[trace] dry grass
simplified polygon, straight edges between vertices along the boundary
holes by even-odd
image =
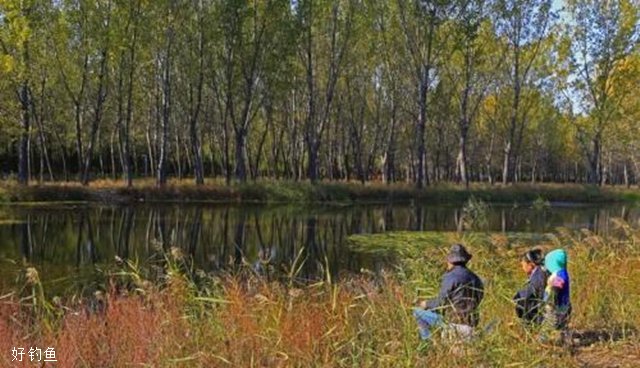
[[[76,304],[49,329],[41,327],[42,317],[34,312],[34,308],[13,298],[3,299],[0,308],[0,360],[2,366],[10,366],[10,350],[14,345],[55,347],[61,367],[115,367],[138,366],[171,367],[427,367],[510,367],[634,366],[640,347],[636,329],[640,326],[640,305],[637,284],[640,279],[640,250],[637,243],[639,232],[620,222],[616,235],[605,240],[587,232],[576,235],[562,231],[536,244],[546,248],[562,246],[569,250],[574,312],[571,326],[576,338],[571,346],[559,347],[543,345],[515,319],[510,298],[524,280],[518,265],[518,255],[529,243],[502,235],[448,234],[442,238],[430,237],[440,246],[430,246],[421,233],[403,233],[371,237],[365,240],[373,244],[378,241],[403,243],[405,260],[399,269],[376,277],[364,275],[348,277],[337,283],[322,282],[305,286],[283,283],[269,283],[257,277],[230,276],[210,279],[205,293],[189,274],[179,272],[180,267],[169,265],[169,279],[161,286],[151,286],[136,274],[134,287],[127,290],[112,288],[107,297],[105,312],[88,313],[86,305]],[[432,295],[436,290],[442,268],[440,260],[448,242],[454,240],[464,241],[475,255],[470,266],[486,281],[486,297],[481,306],[482,327],[496,326],[466,346],[452,346],[436,340],[429,346],[421,346],[410,307],[416,295]]]

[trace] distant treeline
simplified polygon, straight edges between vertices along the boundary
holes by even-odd
[[[636,0],[568,0],[561,2],[542,0],[161,0],[1,0],[0,5],[0,174],[26,184],[30,181],[81,180],[85,185],[95,178],[123,178],[130,183],[137,177],[155,177],[159,187],[170,177],[191,177],[201,184],[205,177],[224,177],[229,182],[265,178],[303,180],[409,181],[421,187],[440,181],[531,182],[537,181],[630,184],[640,181],[638,162],[640,100],[639,6]]]

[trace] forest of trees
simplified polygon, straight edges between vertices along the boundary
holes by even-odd
[[[124,179],[130,186],[137,178],[154,177],[159,186],[171,178],[189,178],[203,184],[205,178],[219,177],[231,182],[267,178],[279,180],[341,180],[409,182],[421,187],[440,182],[576,182],[631,185],[640,182],[640,94],[639,1],[633,0],[31,0],[0,0],[0,175],[21,183],[72,180],[86,184],[97,178]]]

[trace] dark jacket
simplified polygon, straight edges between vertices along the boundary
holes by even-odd
[[[544,295],[548,274],[542,267],[536,267],[529,277],[528,281],[524,288],[518,291],[514,297],[514,301],[516,302],[516,312],[517,316],[527,322],[539,323],[542,322],[543,317]]]
[[[433,310],[445,315],[447,321],[452,323],[468,325],[473,327],[477,326],[479,319],[478,307],[483,297],[483,283],[477,275],[462,265],[456,265],[450,270],[446,272],[443,276],[440,292],[437,298],[427,302],[427,309]]]

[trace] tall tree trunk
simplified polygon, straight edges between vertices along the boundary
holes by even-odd
[[[175,138],[175,146],[174,150],[172,150],[175,155],[174,161],[174,172],[177,172],[177,176],[180,181],[183,177],[182,161],[181,148],[181,137],[179,129],[176,123],[175,126],[175,131],[172,133]]]
[[[44,172],[44,165],[46,165],[50,181],[54,181],[54,176],[51,163],[49,152],[47,145],[47,139],[45,133],[43,120],[46,113],[45,106],[45,89],[47,77],[45,75],[42,80],[40,98],[41,102],[39,112],[37,115],[35,105],[31,100],[32,113],[38,129],[38,134],[41,151],[40,154],[40,181],[43,181]]]
[[[601,140],[599,132],[592,140],[592,153],[588,154],[589,168],[589,172],[588,181],[590,184],[599,185],[601,184]]]
[[[67,182],[69,181],[69,174],[67,166],[67,157],[68,155],[67,148],[62,139],[62,138],[57,130],[53,130],[53,136],[55,139],[60,149],[61,154],[61,158],[63,169],[63,173],[64,181]]]
[[[112,133],[110,137],[110,148],[111,156],[112,176],[113,180],[117,180],[117,171],[115,161],[115,154],[114,143],[116,132],[118,135],[118,153],[120,164],[122,169],[123,179],[126,179],[127,164],[125,161],[125,134],[124,119],[125,121],[123,103],[124,93],[123,89],[124,69],[124,55],[121,55],[121,59],[120,61],[117,85],[117,120],[116,124],[117,128]]]
[[[231,182],[232,173],[231,166],[230,150],[229,145],[230,147],[229,129],[227,117],[225,116],[223,119],[223,154],[223,164],[225,179],[226,184],[229,185]]]
[[[419,98],[418,102],[419,110],[419,116],[416,133],[417,147],[417,158],[418,160],[416,170],[416,186],[420,189],[428,184],[426,156],[426,140],[425,133],[426,135],[427,111],[427,96],[429,79],[428,75],[430,67],[424,65],[419,86]]]
[[[129,70],[127,92],[127,99],[125,121],[122,134],[123,136],[124,165],[123,170],[126,174],[126,179],[127,187],[132,187],[133,183],[133,167],[132,152],[130,133],[130,126],[132,121],[133,107],[133,86],[136,69],[136,50],[138,37],[141,0],[137,0],[135,9],[129,17],[133,17],[133,30],[131,43],[129,47],[129,55],[128,62]],[[151,161],[153,156],[148,156]]]
[[[247,157],[246,140],[246,132],[242,129],[235,129],[235,141],[236,139],[235,154],[236,161],[235,170],[235,178],[242,182],[246,181],[247,177],[246,168]]]
[[[198,1],[197,15],[198,29],[198,78],[196,88],[196,97],[195,106],[191,115],[190,124],[190,133],[192,152],[194,160],[193,166],[196,186],[204,184],[204,169],[202,161],[201,143],[199,137],[197,126],[201,108],[204,77],[204,31],[202,21],[202,0]]]
[[[514,80],[513,93],[513,98],[511,114],[509,121],[509,129],[505,144],[504,151],[503,174],[502,179],[503,185],[513,181],[513,177],[515,169],[515,164],[513,156],[514,145],[516,137],[519,116],[521,92],[520,53],[521,51],[519,45],[514,46],[514,67],[513,76]]]
[[[108,44],[108,40],[107,43],[101,54],[100,70],[97,95],[97,99],[95,109],[95,113],[90,134],[90,140],[85,158],[82,176],[82,184],[86,186],[89,184],[91,163],[95,144],[99,128],[102,120],[104,104],[107,96],[107,64],[108,56],[107,52]]]
[[[74,102],[75,132],[75,138],[77,165],[77,173],[79,177],[81,174],[83,159],[83,139],[82,135],[84,115],[84,97],[87,81],[89,58],[85,54],[80,88],[76,96],[71,90],[70,87],[67,87],[68,92]],[[66,76],[63,76],[63,81],[65,81],[65,86],[67,86],[66,81]]]
[[[504,153],[503,159],[502,182],[503,184],[507,184],[509,182],[510,170],[512,158],[512,144],[509,140],[505,144],[505,145],[503,153]]]
[[[167,163],[169,143],[169,131],[172,102],[171,68],[172,60],[172,51],[174,31],[171,25],[167,29],[167,41],[163,63],[162,80],[161,125],[161,132],[158,163],[156,174],[156,185],[160,187],[164,186],[167,181],[166,169]]]
[[[116,131],[114,130],[111,135],[109,141],[109,151],[110,155],[111,171],[111,176],[113,181],[117,180],[118,171],[117,168],[116,161],[115,142],[114,144],[115,139]],[[122,150],[118,149],[119,153]]]
[[[389,132],[384,160],[383,177],[383,181],[386,183],[392,183],[396,181],[396,153],[396,136],[397,114],[396,94],[394,93],[392,97],[391,106],[391,112]]]
[[[492,169],[493,147],[495,139],[495,133],[492,131],[489,145],[487,155],[486,153],[485,160],[485,165],[486,169],[487,179],[490,185],[494,184]]]
[[[156,121],[151,113],[150,114],[146,133],[145,134],[145,139],[147,146],[147,155],[149,163],[150,173],[151,176],[156,176],[156,161],[155,163],[156,152],[153,150],[156,146],[155,139],[152,143],[152,131],[155,131],[154,126],[154,121]]]
[[[317,167],[318,153],[316,149],[316,123],[317,119],[316,112],[316,85],[314,75],[314,69],[313,38],[311,25],[308,25],[306,39],[306,80],[308,97],[307,102],[307,114],[305,128],[305,138],[308,154],[308,178],[314,184],[318,178],[318,171]]]
[[[192,119],[190,126],[191,146],[193,151],[192,153],[194,157],[194,165],[193,163],[195,180],[196,185],[200,185],[204,184],[204,169],[202,160],[201,145],[200,140],[198,136],[198,130],[197,126],[196,119]]]
[[[314,183],[319,179],[318,160],[318,144],[313,141],[309,141],[306,146],[307,146],[308,160],[308,172],[307,174],[310,181]]]
[[[467,137],[468,131],[466,127],[466,123],[464,123],[464,126],[460,133],[459,142],[459,150],[457,159],[457,163],[459,175],[459,180],[464,184],[467,189],[469,188],[469,175],[467,171]]]
[[[271,126],[273,118],[273,108],[270,102],[265,108],[266,117],[265,118],[265,127],[264,131],[261,136],[257,149],[256,158],[255,157],[252,173],[252,179],[256,180],[259,175],[260,163],[262,160],[263,151],[265,142]],[[268,166],[271,168],[276,164],[275,160]]]
[[[18,156],[18,183],[21,185],[28,186],[30,174],[29,171],[29,151],[30,129],[30,115],[31,97],[28,80],[26,78],[23,82],[19,93],[22,113],[21,122],[21,129]]]

